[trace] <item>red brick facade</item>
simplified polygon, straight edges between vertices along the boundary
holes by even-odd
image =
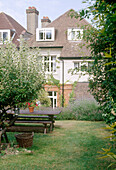
[[[88,90],[89,90],[89,86],[88,88],[89,83],[85,83],[86,82],[82,83],[77,83],[77,85],[74,90],[75,95],[75,99],[78,100],[94,100],[93,96],[92,96]],[[62,84],[59,89],[57,86],[53,85],[46,85],[44,86],[46,91],[48,92],[49,91],[56,91],[57,93],[57,107],[63,106],[62,105]],[[73,85],[71,84],[65,84],[64,87],[64,106],[66,106],[69,102],[70,94],[72,91]]]
[[[45,85],[44,87],[47,92],[50,91],[56,91],[57,93],[57,105],[59,108],[62,104],[61,105],[62,101],[62,84],[59,89],[57,86],[53,85]],[[72,91],[72,89],[73,85],[71,84],[68,84],[64,85],[64,105],[67,105],[69,101],[70,94]]]

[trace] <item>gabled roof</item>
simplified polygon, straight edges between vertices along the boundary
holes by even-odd
[[[89,23],[84,19],[80,21],[79,18],[77,19],[73,17],[72,19],[69,15],[68,15],[70,11],[69,9],[68,11],[59,17],[48,25],[46,26],[49,27],[54,27],[55,29],[55,41],[51,42],[40,42],[36,41],[36,36],[34,35],[29,41],[29,46],[32,47],[61,47],[59,46],[63,47],[61,54],[61,57],[73,57],[88,56],[90,55],[90,51],[85,47],[84,46],[81,50],[79,47],[80,42],[76,42],[67,40],[67,32],[68,28],[81,28],[82,25],[88,25]]]
[[[15,43],[18,47],[19,43],[19,42],[16,40],[20,38],[20,34],[25,30],[25,31],[27,30],[23,27],[16,21],[11,17],[3,12],[1,12],[0,15],[0,29],[6,29],[15,30],[15,34],[16,32],[14,39],[13,38],[13,43]]]

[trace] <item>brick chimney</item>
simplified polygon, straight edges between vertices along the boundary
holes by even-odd
[[[51,24],[51,20],[47,17],[44,16],[42,20],[41,18],[41,24],[42,28],[46,27],[50,22]]]
[[[28,7],[28,9],[26,9],[27,19],[27,31],[33,34],[33,36],[36,32],[36,28],[38,28],[38,17],[39,13],[36,9],[35,7]]]

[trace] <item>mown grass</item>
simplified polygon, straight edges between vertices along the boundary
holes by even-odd
[[[56,121],[54,130],[52,133],[45,135],[41,133],[36,133],[35,132],[33,145],[29,150],[33,151],[30,153],[28,153],[22,149],[19,149],[19,151],[18,155],[6,155],[2,157],[1,156],[0,165],[0,169],[5,170],[53,170],[51,169],[60,170],[102,170],[106,169],[110,162],[110,159],[103,159],[101,160],[97,158],[100,156],[97,152],[102,150],[100,149],[104,147],[108,148],[108,140],[104,139],[104,137],[108,135],[106,130],[105,130],[101,128],[105,127],[105,123],[103,122],[78,121]],[[14,133],[8,133],[10,140],[16,142],[14,137]]]

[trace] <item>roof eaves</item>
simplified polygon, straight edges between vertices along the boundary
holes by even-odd
[[[60,60],[77,60],[88,59],[92,59],[92,57],[88,56],[90,57],[86,56],[81,56],[83,57],[59,57]]]

